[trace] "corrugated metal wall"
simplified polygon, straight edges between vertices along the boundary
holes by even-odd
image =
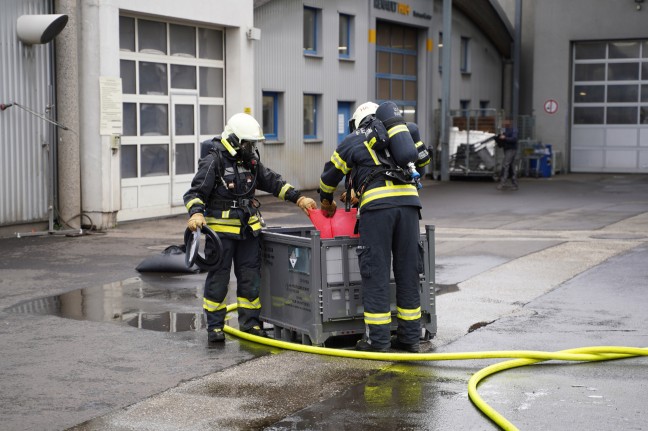
[[[366,1],[336,1],[310,0],[306,4],[322,9],[321,37],[321,55],[316,58],[305,57],[303,53],[303,14],[304,2],[292,0],[275,0],[255,9],[255,26],[262,29],[261,39],[256,46],[256,80],[259,96],[257,118],[261,113],[261,91],[274,91],[283,94],[283,121],[280,125],[280,145],[266,144],[260,149],[263,163],[282,174],[287,181],[301,189],[316,189],[319,185],[319,179],[324,163],[329,159],[337,144],[337,101],[347,101],[359,104],[366,101],[368,84],[366,51],[367,37]],[[353,62],[340,62],[338,55],[338,11],[355,15],[354,43],[356,49]],[[303,136],[303,93],[322,95],[319,106],[321,113],[318,119],[318,141],[305,143]]]
[[[15,105],[0,112],[0,226],[28,222],[44,221],[48,219],[48,188],[49,184],[47,154],[47,144],[53,144],[54,130],[50,124]],[[0,96],[0,103],[8,104],[15,102],[40,114],[48,116],[46,109],[53,101],[54,92],[51,83],[52,64],[51,57],[52,44],[28,46],[21,44],[16,34],[16,20],[20,15],[52,13],[52,2],[48,0],[1,0],[0,5]]]

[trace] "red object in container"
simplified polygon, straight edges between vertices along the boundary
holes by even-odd
[[[356,222],[357,208],[351,208],[349,212],[345,211],[345,209],[337,209],[335,214],[333,217],[329,218],[325,216],[323,211],[319,209],[315,210],[309,209],[309,217],[315,227],[320,233],[320,237],[323,239],[328,239],[340,236],[345,236],[355,238],[359,237],[359,234],[355,234],[354,230]]]

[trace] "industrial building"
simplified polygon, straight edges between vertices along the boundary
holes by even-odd
[[[440,113],[445,91],[449,110],[482,113],[518,114],[532,121],[529,139],[550,144],[562,157],[563,172],[648,172],[648,125],[643,123],[648,102],[648,32],[643,1],[452,0],[451,38],[443,37],[444,0],[389,1],[385,0],[216,0],[154,1],[4,0],[0,5],[0,73],[0,152],[3,176],[0,188],[0,230],[4,233],[86,228],[107,229],[122,221],[162,217],[185,212],[181,199],[197,167],[200,142],[221,132],[228,117],[238,112],[249,112],[262,123],[267,140],[260,148],[262,160],[300,189],[316,189],[322,166],[346,132],[346,123],[356,107],[366,101],[394,100],[408,121],[418,122],[424,141],[437,149],[440,138]],[[25,16],[66,16],[48,42],[36,40]],[[450,85],[444,88],[442,60],[444,39],[451,52]]]

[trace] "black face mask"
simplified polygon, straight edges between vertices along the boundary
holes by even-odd
[[[255,142],[251,141],[242,141],[240,145],[240,154],[241,160],[245,166],[251,169],[257,165],[259,160],[258,153]]]

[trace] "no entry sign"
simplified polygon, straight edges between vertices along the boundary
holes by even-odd
[[[549,114],[553,114],[557,112],[558,108],[558,104],[556,100],[552,99],[548,99],[544,104],[544,111]]]

